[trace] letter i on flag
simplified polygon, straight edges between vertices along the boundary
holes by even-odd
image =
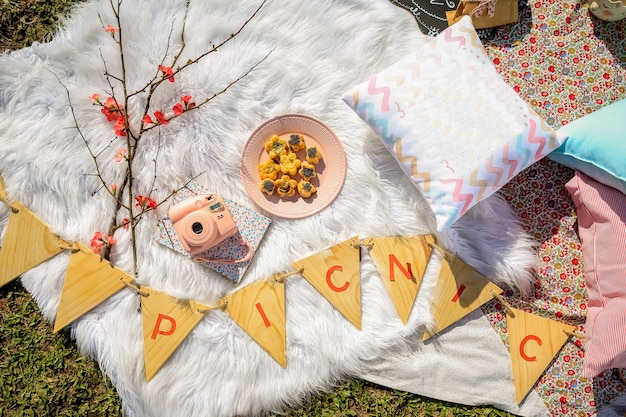
[[[431,302],[431,311],[434,323],[433,332],[425,331],[423,340],[427,340],[433,335],[443,330],[493,298],[493,294],[501,294],[502,290],[453,254],[443,258],[437,283],[435,287]]]
[[[59,246],[60,238],[51,232],[48,226],[33,213],[17,201],[12,204],[13,209],[10,214],[8,224],[0,251],[0,287],[13,280],[23,273],[40,264],[61,252],[63,248]]]
[[[410,315],[416,297],[432,250],[425,235],[410,237],[372,238],[373,245],[370,253],[387,290],[403,323],[406,324]],[[432,237],[428,237],[432,242]]]
[[[568,333],[572,333],[575,327],[520,310],[508,307],[506,317],[507,321],[509,342],[516,396],[516,401],[520,404],[547,368],[569,337]]]
[[[142,297],[141,304],[144,340],[144,354],[146,379],[148,383],[187,336],[204,316],[206,311],[209,307],[192,301],[178,302],[165,293],[157,291],[147,287],[141,287],[141,293]]]
[[[241,289],[223,298],[226,304],[226,311],[233,320],[244,330],[267,352],[282,366],[286,368],[286,328],[284,283],[272,279],[261,281]]]
[[[358,242],[358,238],[354,237],[304,259],[293,263],[292,266],[298,270],[303,269],[301,275],[347,319],[358,329],[361,329],[361,302],[360,279],[360,246]]]
[[[55,321],[54,332],[58,331],[83,315],[125,287],[123,280],[127,282],[133,282],[132,278],[122,270],[114,266],[109,262],[102,259],[89,248],[77,241],[74,245],[79,250],[71,253]]]

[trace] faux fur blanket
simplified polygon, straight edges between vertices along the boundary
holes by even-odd
[[[312,217],[292,221],[271,215],[272,223],[241,284],[236,288],[232,282],[151,240],[159,219],[167,215],[167,202],[145,217],[138,226],[138,282],[176,297],[211,305],[228,293],[278,272],[292,271],[291,263],[356,235],[363,237],[435,234],[434,219],[423,199],[371,130],[339,99],[342,93],[429,40],[418,29],[412,16],[386,0],[269,0],[238,36],[156,89],[151,100],[157,109],[190,94],[197,103],[226,87],[269,54],[252,72],[205,106],[144,135],[135,160],[135,192],[161,201],[192,176],[212,191],[254,209],[238,174],[242,147],[253,130],[266,119],[285,113],[304,113],[322,120],[338,135],[348,158],[346,181],[336,201]],[[145,381],[139,296],[128,289],[121,291],[72,324],[71,330],[81,351],[96,358],[119,392],[127,416],[253,415],[294,405],[313,392],[328,389],[339,380],[362,375],[385,378],[385,363],[414,363],[416,372],[423,372],[423,385],[402,388],[466,403],[496,402],[499,407],[524,414],[539,414],[542,405],[530,394],[526,411],[515,404],[511,392],[474,396],[482,381],[452,382],[464,369],[436,374],[439,379],[451,378],[449,386],[429,380],[426,367],[447,362],[438,347],[461,341],[453,335],[427,348],[419,340],[424,327],[431,320],[428,305],[441,257],[435,252],[407,325],[401,323],[370,258],[365,252],[361,263],[363,330],[357,330],[301,277],[287,281],[287,368],[282,368],[222,311],[207,315],[149,383]],[[120,180],[123,171],[113,158],[121,143],[113,134],[111,124],[88,99],[94,92],[106,96],[111,90],[103,72],[119,76],[120,62],[118,47],[104,28],[115,23],[108,0],[94,0],[77,8],[52,41],[0,56],[0,172],[10,199],[22,202],[66,240],[88,243],[96,230],[106,230],[114,213],[114,201],[101,188],[92,159],[75,127],[65,86],[80,127],[99,159],[99,170],[109,184]],[[185,22],[185,48],[179,63],[195,58],[233,34],[252,14],[261,1],[191,0],[185,21],[185,1],[136,0],[122,3],[121,14],[127,82],[130,92],[142,88],[162,62],[169,62],[181,47],[180,36]],[[535,257],[532,240],[523,234],[509,206],[496,195],[476,206],[448,232],[435,235],[441,244],[500,285],[524,288],[530,284]],[[69,256],[65,252],[22,275],[23,286],[32,293],[45,316],[54,321]],[[120,230],[110,260],[129,273],[133,268],[128,234]],[[463,323],[463,327],[478,321],[477,334],[491,339],[478,311]],[[129,113],[142,111],[147,92],[131,99]],[[495,381],[513,387],[507,369],[493,375]],[[6,229],[8,210],[0,206],[2,232]],[[489,355],[479,341],[475,348],[488,361]],[[430,385],[442,388],[434,393],[427,390]]]

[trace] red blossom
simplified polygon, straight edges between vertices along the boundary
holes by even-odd
[[[101,111],[107,118],[108,121],[113,121],[118,119],[123,113],[123,105],[118,104],[116,100],[112,97],[108,97],[106,101],[103,103],[103,107]]]
[[[96,103],[100,103],[101,94],[95,93],[89,97],[89,99],[96,102]]]
[[[136,197],[137,203],[136,202],[136,207],[142,209],[142,211],[146,211],[148,209],[153,209],[157,207],[157,203],[152,199],[149,197],[141,195],[140,195]]]
[[[161,65],[157,68],[160,69],[158,70],[162,72],[163,78],[167,78],[170,82],[174,82],[174,80],[173,71],[171,67]]]
[[[124,218],[122,221],[122,225],[123,225],[126,231],[128,231],[130,224],[130,220],[128,218]]]
[[[123,148],[118,149],[117,153],[115,155],[115,161],[119,163],[120,162],[125,159],[126,159],[127,153],[127,149],[122,147]]]
[[[119,31],[119,29],[111,25],[107,25],[104,30],[106,32],[111,33],[109,34],[114,35],[114,33]]]
[[[192,97],[190,95],[186,95],[181,97],[181,100],[185,106],[186,111],[187,110],[195,107],[196,105],[196,103],[194,102],[190,102],[190,101]]]
[[[116,135],[119,136],[126,136],[126,130],[125,121],[123,116],[120,116],[117,120],[114,126],[114,130]]]
[[[180,116],[186,110],[182,107],[184,106],[180,103],[176,103],[173,107],[173,111],[176,116]]]
[[[156,124],[160,124],[165,125],[169,123],[165,116],[162,112],[158,111],[155,111],[154,114],[156,120]]]
[[[154,123],[150,115],[146,114],[142,119],[142,122],[145,124],[150,124]]]
[[[90,241],[90,246],[94,253],[98,255],[105,246],[111,247],[113,245],[117,243],[117,239],[102,232],[96,231]]]

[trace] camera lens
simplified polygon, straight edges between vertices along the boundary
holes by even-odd
[[[194,222],[191,227],[193,232],[196,234],[201,234],[203,231],[203,225],[199,222]]]

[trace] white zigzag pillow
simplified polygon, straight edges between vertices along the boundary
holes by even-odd
[[[364,120],[370,125],[428,201],[436,217],[438,230],[445,230],[478,202],[493,194],[521,171],[545,156],[561,144],[554,130],[519,97],[516,93],[501,77],[485,52],[469,17],[465,18],[442,32],[423,48],[404,57],[399,61],[346,93],[342,98]]]

